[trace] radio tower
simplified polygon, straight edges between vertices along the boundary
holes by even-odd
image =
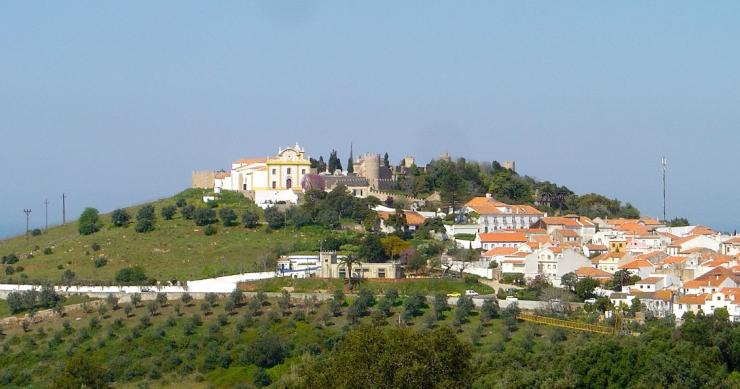
[[[663,196],[663,221],[667,223],[666,214],[666,178],[667,164],[667,160],[666,156],[661,158],[662,172]]]

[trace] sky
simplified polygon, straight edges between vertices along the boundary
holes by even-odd
[[[636,205],[645,215],[662,216],[660,157],[668,157],[668,217],[685,216],[692,222],[731,232],[740,226],[740,206],[735,202],[740,186],[737,169],[740,135],[740,2],[732,1],[505,1],[275,1],[190,1],[2,1],[0,9],[0,238],[25,232],[24,208],[31,209],[30,228],[44,225],[44,200],[49,198],[49,224],[61,222],[61,193],[68,194],[67,219],[75,219],[86,205],[105,211],[171,195],[189,186],[191,171],[224,168],[240,157],[273,155],[279,147],[299,143],[315,158],[336,148],[345,164],[352,143],[356,153],[389,152],[393,163],[410,153],[423,163],[446,152],[473,160],[516,160],[518,172],[565,185],[578,193],[598,192]]]

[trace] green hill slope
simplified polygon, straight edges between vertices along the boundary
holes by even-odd
[[[155,207],[157,214],[155,230],[148,233],[137,233],[134,229],[136,211],[143,205],[125,209],[132,217],[132,223],[126,227],[113,227],[110,214],[100,215],[103,227],[99,232],[85,236],[79,234],[76,221],[52,228],[44,234],[27,238],[22,236],[0,241],[0,256],[15,255],[21,259],[16,263],[0,267],[0,282],[59,281],[66,270],[74,272],[77,281],[90,281],[98,283],[113,283],[117,270],[134,265],[143,266],[147,277],[159,280],[189,280],[242,272],[272,270],[265,262],[276,253],[318,249],[320,236],[325,235],[326,231],[319,227],[305,227],[299,230],[283,229],[270,232],[265,228],[247,229],[240,225],[225,227],[219,224],[217,234],[208,236],[191,220],[184,220],[178,211],[172,220],[164,220],[160,214],[161,207],[174,204],[181,198],[198,207],[205,207],[201,199],[205,191],[189,189],[172,197],[149,203]],[[215,211],[225,207],[234,209],[239,217],[245,209],[256,206],[248,200],[235,194],[225,194]],[[103,256],[108,263],[97,268],[94,260]],[[98,251],[92,250],[95,243],[100,247]],[[43,254],[46,248],[51,248],[51,253]]]

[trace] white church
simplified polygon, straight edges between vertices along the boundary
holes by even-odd
[[[272,157],[258,158],[245,158],[232,162],[230,172],[219,173],[215,175],[214,192],[219,193],[223,190],[237,191],[253,198],[254,202],[262,208],[266,208],[274,204],[283,203],[289,203],[296,204],[302,189],[301,183],[305,176],[311,172],[310,161],[303,148],[297,145],[279,149],[278,154]]]

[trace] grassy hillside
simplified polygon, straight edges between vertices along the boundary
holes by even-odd
[[[99,232],[85,236],[79,234],[76,221],[52,228],[47,233],[27,239],[23,236],[0,241],[0,256],[14,254],[21,258],[19,262],[9,266],[2,266],[0,273],[0,282],[27,282],[31,280],[43,280],[59,282],[64,270],[74,271],[77,280],[90,280],[104,282],[112,282],[118,269],[140,264],[145,270],[148,277],[160,280],[181,280],[205,278],[225,274],[265,270],[264,262],[271,254],[305,250],[317,250],[320,237],[327,232],[319,227],[309,227],[298,230],[283,229],[270,232],[265,228],[250,230],[239,225],[230,227],[219,225],[217,234],[208,237],[192,220],[184,220],[178,211],[173,220],[164,220],[159,213],[164,205],[174,205],[179,197],[198,207],[203,207],[202,198],[204,191],[189,189],[171,198],[159,200],[152,203],[158,213],[154,232],[138,233],[134,231],[135,215],[140,206],[126,209],[131,216],[133,222],[126,227],[114,227],[109,214],[101,215],[103,227]],[[223,207],[233,208],[239,216],[244,209],[256,206],[248,200],[238,195],[228,194],[220,201],[216,212]],[[95,260],[102,256],[108,261],[104,266],[96,267]],[[13,267],[13,275],[3,270],[8,267]],[[92,250],[95,243],[100,247],[98,251]],[[46,248],[51,248],[51,253],[43,254]]]

